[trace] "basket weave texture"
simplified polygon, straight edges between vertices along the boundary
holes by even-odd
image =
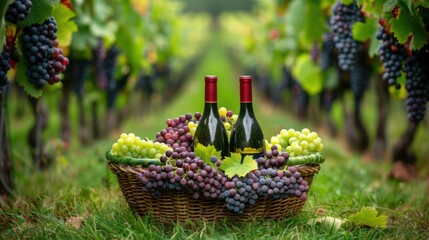
[[[145,168],[137,166],[131,166],[109,162],[108,165],[112,172],[116,174],[123,194],[131,210],[141,216],[149,213],[155,219],[164,222],[180,221],[181,222],[198,220],[215,221],[221,220],[226,218],[233,221],[241,221],[261,218],[278,220],[297,215],[302,209],[305,203],[298,197],[289,197],[282,199],[263,198],[261,197],[256,200],[256,204],[252,206],[246,206],[243,213],[239,214],[233,212],[226,208],[225,201],[223,200],[208,199],[202,196],[198,199],[193,199],[190,193],[186,190],[171,190],[167,189],[162,191],[160,197],[154,197],[148,192],[142,189],[142,184],[137,177],[137,173],[143,173]],[[311,186],[314,174],[318,173],[320,169],[320,165],[302,165],[296,167],[305,181],[307,181],[309,187]]]

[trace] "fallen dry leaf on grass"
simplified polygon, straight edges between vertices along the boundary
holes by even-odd
[[[76,229],[80,229],[81,226],[83,222],[83,218],[79,217],[69,217],[67,220],[66,224],[67,226],[71,226],[75,228]]]

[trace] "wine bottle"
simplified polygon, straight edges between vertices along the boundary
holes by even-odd
[[[247,155],[251,155],[255,159],[262,155],[264,148],[265,143],[262,130],[259,124],[256,119],[253,109],[252,100],[252,80],[251,76],[240,76],[240,110],[238,118],[231,133],[230,142],[230,152],[241,153],[243,158]]]
[[[229,148],[227,133],[223,123],[220,118],[218,110],[217,99],[217,77],[212,75],[206,75],[205,78],[205,104],[203,114],[198,124],[197,128],[195,132],[194,140],[194,148],[199,144],[206,146],[213,145],[217,151],[221,151],[221,156],[225,157],[230,155]]]

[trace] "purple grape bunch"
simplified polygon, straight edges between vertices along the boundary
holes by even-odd
[[[189,153],[192,149],[193,137],[188,126],[188,122],[197,122],[201,118],[201,114],[197,112],[192,117],[192,114],[188,113],[177,118],[171,119],[166,119],[167,128],[162,130],[156,134],[156,141],[161,142],[166,144],[174,149],[181,147],[185,147]]]

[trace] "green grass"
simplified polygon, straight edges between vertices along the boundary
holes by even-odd
[[[256,222],[232,223],[227,221],[218,223],[196,222],[184,225],[180,223],[164,224],[156,222],[148,216],[136,217],[129,210],[121,193],[115,177],[107,168],[104,153],[116,139],[112,137],[85,147],[74,144],[68,152],[57,151],[57,163],[47,170],[36,173],[28,161],[28,154],[18,147],[14,149],[16,177],[16,192],[12,199],[0,211],[0,239],[7,239],[203,239],[428,239],[429,217],[429,193],[424,179],[407,184],[388,179],[387,175],[391,165],[386,162],[364,162],[362,157],[343,150],[339,142],[326,136],[322,136],[324,142],[326,161],[322,166],[321,172],[316,175],[303,211],[297,217],[277,221],[261,220]],[[164,127],[166,118],[175,117],[187,112],[203,111],[203,79],[205,74],[216,74],[219,78],[219,106],[224,106],[238,113],[238,77],[240,73],[226,56],[219,39],[215,39],[207,50],[207,55],[192,75],[184,91],[180,92],[175,100],[167,106],[156,105],[145,116],[132,118],[127,121],[122,130],[126,132],[133,132],[141,136],[151,136]],[[323,210],[325,216],[344,218],[357,211],[364,206],[372,206],[377,208],[379,212],[389,217],[388,228],[384,229],[346,226],[338,230],[322,225],[308,225],[308,220],[318,216],[315,212]],[[299,121],[266,103],[256,91],[254,109],[267,138],[282,129],[292,127],[298,129],[308,126],[307,122]],[[71,217],[79,217],[83,220],[78,230],[68,223]],[[14,140],[15,146],[24,146],[18,140]]]

